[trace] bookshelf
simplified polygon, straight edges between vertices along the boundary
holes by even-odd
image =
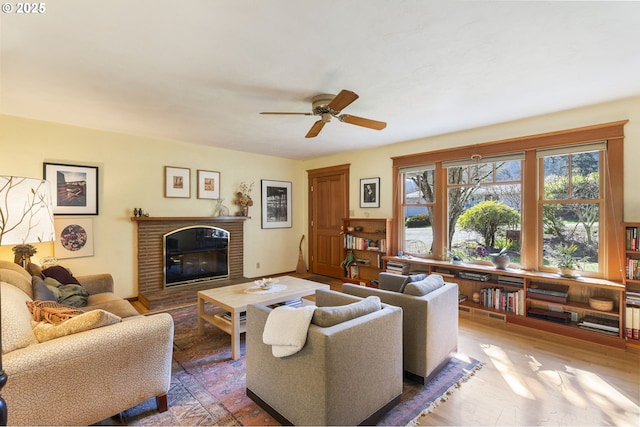
[[[640,261],[640,222],[629,222],[624,224],[625,230],[624,248],[625,258],[625,270],[624,281],[626,290],[625,295],[625,300],[624,327],[627,346],[640,350],[640,269],[638,265]]]
[[[533,328],[566,336],[620,348],[624,348],[626,344],[623,323],[625,308],[625,285],[617,282],[591,278],[565,278],[557,274],[529,271],[509,268],[501,270],[489,265],[460,263],[421,258],[404,258],[383,256],[385,269],[389,263],[393,266],[403,265],[409,273],[420,272],[443,275],[445,281],[458,283],[461,296],[459,310],[462,315],[483,317]],[[592,307],[589,302],[589,297],[603,297],[613,300],[613,310],[602,310]],[[602,325],[593,324],[594,320],[601,321]]]
[[[350,250],[355,255],[356,261],[345,268],[345,275],[342,281],[371,286],[377,286],[378,275],[383,267],[382,257],[387,254],[389,250],[391,223],[391,218],[344,218],[342,228],[343,241],[342,254],[344,260]]]

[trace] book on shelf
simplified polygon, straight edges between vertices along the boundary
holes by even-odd
[[[499,275],[497,281],[500,284],[517,287],[523,287],[524,285],[524,278],[520,277],[509,276],[503,275]]]
[[[444,277],[451,277],[451,278],[455,277],[455,273],[454,275],[451,270],[443,268],[435,268],[434,271],[434,273],[438,274]]]
[[[638,251],[638,244],[637,227],[626,227],[626,250],[633,251]]]
[[[640,307],[632,307],[632,316],[631,329],[631,333],[630,337],[635,340],[640,340]]]
[[[527,316],[534,318],[551,321],[557,323],[561,323],[566,324],[570,323],[571,315],[566,312],[559,312],[550,310],[546,310],[538,308],[530,308],[527,312]]]
[[[480,291],[480,304],[485,307],[494,309],[513,313],[517,315],[524,315],[524,311],[526,306],[524,300],[524,290],[506,290],[500,287],[494,287],[492,288],[482,288]]]
[[[548,283],[543,284],[533,284],[527,288],[530,293],[536,293],[541,294],[552,295],[566,298],[568,295],[569,285],[564,285]]]
[[[583,326],[590,329],[600,331],[605,331],[619,333],[619,325],[617,320],[588,315],[584,316],[578,324],[578,326]]]
[[[627,279],[638,279],[639,277],[640,272],[638,266],[638,259],[628,257],[626,258],[625,269],[625,275]]]
[[[409,273],[410,268],[410,264],[394,261],[387,261],[386,267],[386,271],[392,273],[399,274],[403,274],[405,275]]]
[[[460,271],[459,273],[459,277],[465,279],[479,281],[484,282],[489,280],[490,278],[490,274],[484,273],[479,273],[467,271]]]
[[[343,244],[345,249],[367,250],[369,251],[386,252],[386,240],[384,239],[375,240],[357,236],[350,234],[345,234],[343,238]]]

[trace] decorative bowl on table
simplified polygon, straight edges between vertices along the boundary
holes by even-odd
[[[254,282],[257,286],[258,288],[266,290],[271,288],[272,286],[275,282],[272,278],[262,278],[264,279],[255,280]]]

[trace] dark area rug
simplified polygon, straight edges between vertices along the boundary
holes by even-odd
[[[276,421],[245,395],[245,350],[244,335],[241,343],[242,357],[235,361],[231,359],[229,335],[206,323],[204,336],[197,335],[196,305],[169,311],[175,322],[174,355],[172,378],[168,396],[169,410],[164,413],[157,413],[154,398],[99,424],[106,425],[113,424],[163,426],[212,425],[279,425]],[[405,379],[401,403],[387,413],[378,425],[408,425],[423,413],[429,412],[481,367],[481,362],[457,354],[426,387]]]

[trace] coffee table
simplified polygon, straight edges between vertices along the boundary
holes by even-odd
[[[244,319],[241,320],[241,313],[246,312],[248,305],[255,304],[270,305],[294,300],[314,294],[317,289],[330,289],[329,285],[308,280],[287,276],[275,277],[273,289],[266,291],[258,290],[254,282],[226,286],[197,292],[198,316],[198,334],[202,335],[204,331],[204,320],[232,336],[231,337],[231,353],[232,359],[238,359],[240,355],[240,334],[246,332],[246,323]],[[218,307],[213,312],[205,313],[205,306],[206,302]],[[231,313],[227,318],[223,317],[226,312]]]

